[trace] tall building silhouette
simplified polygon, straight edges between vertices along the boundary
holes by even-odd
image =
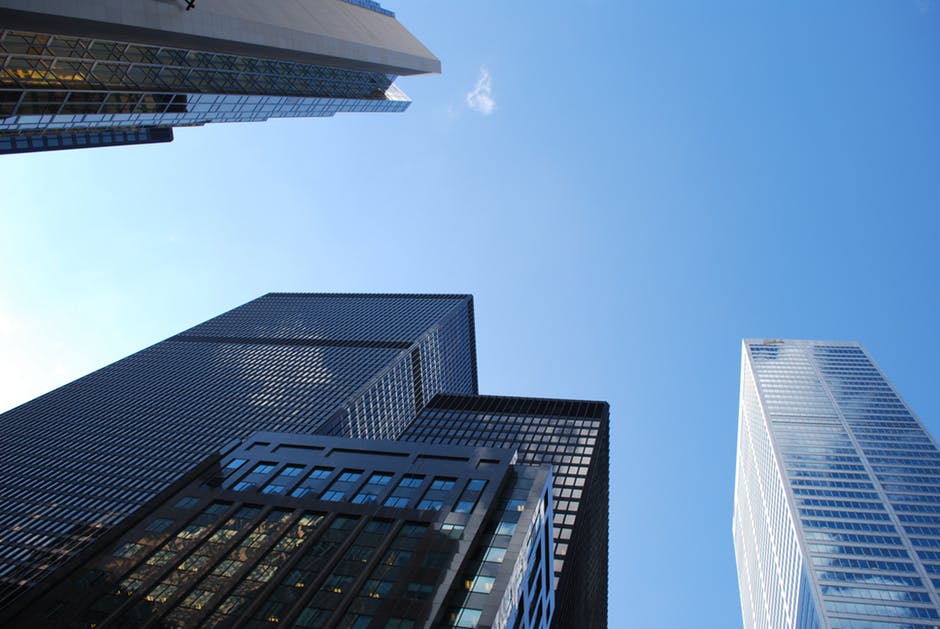
[[[207,123],[257,121],[275,117],[320,117],[342,112],[401,112],[410,102],[393,83],[396,76],[440,72],[440,62],[386,10],[371,0],[268,0],[261,4],[245,0],[167,0],[130,3],[119,0],[64,2],[57,0],[0,0],[0,153],[171,141],[173,127],[202,125]]]
[[[744,626],[804,629],[926,629],[940,626],[940,448],[862,346],[855,342],[745,340],[743,346],[733,528]]]
[[[467,295],[268,294],[0,415],[0,623],[28,626],[70,618],[107,627],[148,622],[216,623],[257,626],[284,621],[308,626],[403,627],[435,626],[512,628],[607,626],[608,406],[604,402],[478,396],[472,298]],[[294,592],[285,580],[293,574],[264,568],[281,549],[275,539],[291,530],[297,551],[278,559],[277,566],[304,563],[308,551],[323,559],[307,578],[317,591],[334,587],[327,577],[344,565],[336,595]],[[392,573],[377,564],[402,529],[413,524],[428,531],[419,548],[437,553]],[[223,580],[215,579],[238,539],[248,544],[254,530],[269,533]],[[383,529],[353,572],[346,554],[367,525]],[[336,543],[327,550],[316,540],[340,520],[350,526],[327,536]],[[238,520],[232,541],[216,545],[229,517]],[[413,600],[402,613],[384,599]],[[413,577],[432,589],[402,590]]]
[[[549,465],[553,468],[554,574],[556,591],[555,627],[606,627],[608,583],[609,406],[602,402],[485,396],[458,396],[442,394],[432,400],[402,435],[402,440],[442,445],[513,448],[518,450],[520,464]]]
[[[0,603],[31,585],[179,479],[195,463],[235,439],[242,439],[259,430],[374,438],[395,438],[427,401],[440,391],[477,392],[471,296],[268,294],[0,415]]]

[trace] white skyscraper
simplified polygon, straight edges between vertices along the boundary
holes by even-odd
[[[743,344],[733,530],[744,626],[748,628],[829,629],[934,629],[940,625],[940,448],[860,344],[851,342],[748,340]]]

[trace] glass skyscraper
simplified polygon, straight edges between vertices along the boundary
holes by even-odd
[[[119,0],[99,0],[69,3],[52,0],[0,0],[0,153],[171,141],[173,127],[201,125],[212,122],[258,121],[273,117],[320,117],[342,112],[404,112],[410,101],[393,83],[396,76],[440,71],[440,62],[386,10],[371,0],[328,0],[300,3],[287,0],[266,0],[262,9],[247,0],[154,1],[130,3]]]
[[[283,294],[265,295],[0,415],[0,622],[29,627],[48,619],[80,618],[107,626],[187,618],[184,626],[212,626],[220,613],[224,626],[265,626],[281,622],[377,629],[417,626],[522,629],[606,626],[608,523],[608,404],[600,402],[477,395],[473,299],[468,295]],[[215,539],[214,529],[245,509],[251,512],[231,535],[268,530],[268,515],[276,518],[276,536],[308,521],[320,524],[291,541],[299,550],[277,561],[322,566],[294,585],[280,579],[297,576],[266,565],[285,552],[270,535],[253,547],[237,569],[220,581],[212,578],[236,542]],[[440,565],[416,563],[404,572],[376,564],[403,527],[423,526]],[[363,525],[383,529],[368,555],[346,558]],[[331,570],[345,562],[342,590],[329,595]],[[320,531],[333,541],[328,559],[321,554]],[[200,497],[186,510],[173,505],[188,495]],[[290,590],[314,582],[317,593]],[[334,521],[350,527],[327,535]],[[149,520],[173,523],[150,531]]]
[[[262,430],[367,438],[395,438],[437,392],[477,393],[472,298],[464,295],[354,295],[268,294],[0,415],[0,604],[34,583],[180,478],[194,463],[232,441]]]
[[[608,570],[609,406],[603,402],[486,396],[460,396],[441,394],[429,403],[402,435],[402,440],[433,444],[481,447],[510,447],[518,450],[520,463],[532,465],[551,464],[553,471],[554,572],[556,593],[555,627],[606,627]]]
[[[745,340],[743,346],[733,530],[744,626],[802,629],[934,629],[940,622],[940,448],[862,346],[853,342]]]

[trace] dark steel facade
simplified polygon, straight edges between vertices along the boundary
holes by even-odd
[[[0,607],[182,477],[194,464],[229,442],[262,430],[392,439],[414,418],[417,409],[439,391],[477,392],[471,296],[269,294],[0,415]]]
[[[282,624],[301,627],[405,628],[422,627],[548,627],[554,605],[551,583],[551,468],[513,465],[514,449],[448,447],[260,432],[220,456],[210,457],[165,496],[147,505],[132,521],[115,530],[0,617],[3,626],[126,627],[197,626],[266,627]]]
[[[434,444],[518,449],[520,463],[534,465],[551,464],[553,471],[554,539],[554,566],[557,605],[554,627],[606,627],[608,579],[609,408],[605,402],[595,402],[485,396],[440,395],[429,403],[402,436],[402,440]]]
[[[359,610],[372,617],[367,627],[385,627],[380,621],[467,627],[606,627],[608,522],[608,405],[601,402],[479,396],[477,390],[473,302],[470,295],[269,294],[192,328],[0,416],[0,609],[20,609],[56,583],[73,583],[64,599],[102,602],[97,609],[81,608],[89,622],[205,623],[223,604],[223,592],[254,601],[230,610],[230,621],[258,627],[270,621],[346,626],[346,615]],[[496,495],[485,499],[485,517],[509,519],[535,511],[549,518],[540,539],[532,525],[520,541],[513,529],[477,522],[448,565],[449,587],[435,590],[425,617],[391,616],[370,608],[358,593],[312,616],[296,605],[315,595],[272,586],[285,572],[240,595],[235,582],[219,581],[216,593],[206,575],[163,583],[173,565],[140,580],[133,592],[116,595],[119,585],[156,552],[156,545],[126,538],[147,548],[130,558],[113,557],[117,535],[145,537],[149,514],[178,508],[167,502],[186,485],[200,499],[195,510],[157,517],[178,523],[152,538],[163,545],[197,517],[214,518],[211,528],[236,517],[243,537],[278,509],[292,512],[271,525],[271,541],[301,525],[305,513],[323,515],[309,532],[311,540],[327,532],[335,518],[358,517],[353,527],[329,534],[336,543],[329,552],[341,553],[371,517],[422,522],[438,531],[452,531],[458,503],[395,488],[364,489],[365,477],[334,486],[340,466],[325,475],[311,474],[319,451],[274,447],[291,440],[355,438],[362,447],[347,447],[345,468],[400,473],[402,461],[373,466],[377,450],[395,448],[412,456],[455,448],[516,453]],[[483,556],[494,545],[515,554],[510,574]],[[452,461],[438,459],[421,474],[468,479],[469,472],[447,472]],[[75,571],[93,557],[110,576],[100,583]],[[553,491],[533,502],[530,494],[544,468]],[[308,566],[322,588],[332,562]],[[58,601],[44,597],[53,613],[79,617],[76,606],[57,608]],[[279,558],[285,566],[304,561],[303,553]],[[249,563],[256,566],[274,546],[264,546]],[[179,564],[199,545],[177,548]],[[264,507],[247,518],[235,514],[251,505]],[[254,464],[274,463],[271,469],[255,475]],[[291,476],[282,471],[298,464],[304,469]],[[403,599],[398,589],[375,593]],[[228,465],[236,457],[249,461],[235,468]],[[265,441],[258,431],[280,434]],[[366,582],[354,581],[357,593]]]

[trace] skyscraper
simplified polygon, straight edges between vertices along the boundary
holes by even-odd
[[[733,528],[744,626],[804,629],[929,629],[940,625],[940,448],[861,345],[853,342],[745,340],[743,346]]]
[[[201,463],[163,499],[151,502],[40,585],[0,613],[3,627],[67,626],[72,627],[271,627],[275,626],[413,629],[417,627],[482,627],[531,629],[547,627],[554,608],[551,568],[551,467],[514,464],[516,453],[512,448],[474,448],[275,433],[258,433]]]
[[[496,627],[607,626],[608,406],[603,402],[479,396],[477,390],[473,303],[469,295],[269,294],[170,338],[0,416],[0,606],[18,614],[53,583],[70,583],[41,601],[50,614],[86,614],[90,622],[123,623],[138,613],[207,618],[243,586],[262,598],[238,612],[238,622],[250,626],[283,620],[334,624],[341,616],[360,627],[411,626]],[[393,589],[370,591],[358,576],[347,584],[357,593],[320,608],[313,598],[272,585],[244,585],[276,547],[257,547],[235,575],[216,590],[201,585],[229,549],[190,542],[189,516],[174,508],[180,491],[198,494],[211,524],[192,521],[206,535],[242,509],[263,508],[239,524],[237,536],[263,524],[269,513],[291,511],[276,523],[278,536],[302,520],[302,511],[340,518],[418,523],[445,537],[463,526],[467,537],[448,559],[447,587],[417,592],[435,598],[430,608],[414,603],[414,615],[389,617],[389,608],[365,600],[391,595]],[[171,563],[191,554],[201,557],[193,574],[173,573]],[[340,452],[345,462],[329,464],[318,459],[328,447]],[[82,566],[93,560],[105,575],[80,575]],[[147,530],[149,519],[176,522],[159,531]],[[359,533],[343,529],[342,540],[341,554]],[[371,483],[372,474],[389,475],[389,483]],[[327,573],[316,572],[317,588],[325,587]],[[379,554],[363,559],[372,572]],[[311,529],[307,549],[321,535]],[[323,566],[346,561],[340,553]],[[300,554],[283,561],[305,561]]]
[[[88,545],[94,538],[163,491],[200,460],[229,442],[263,430],[374,438],[396,438],[424,404],[440,391],[477,392],[471,296],[268,294],[0,415],[0,605]]]
[[[606,627],[608,570],[609,406],[602,402],[485,396],[459,396],[442,394],[432,400],[402,435],[402,440],[433,444],[484,447],[510,447],[518,449],[520,463],[535,465],[550,464],[553,470],[554,568],[556,595],[555,627]]]
[[[440,71],[440,62],[386,10],[372,0],[268,0],[262,4],[244,0],[171,0],[130,3],[119,0],[64,2],[57,0],[0,0],[0,153],[170,141],[173,127],[202,125],[211,122],[258,121],[273,117],[320,117],[342,112],[397,112],[406,109],[410,101],[393,83],[396,76]]]

